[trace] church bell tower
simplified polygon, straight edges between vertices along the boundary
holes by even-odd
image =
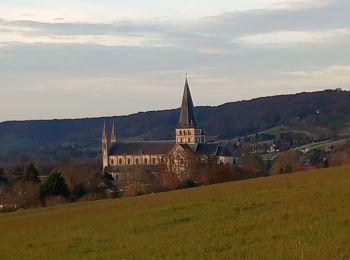
[[[195,110],[192,99],[188,82],[187,75],[186,78],[185,85],[184,89],[182,102],[178,127],[176,129],[176,143],[181,144],[190,144],[205,143],[205,136],[201,128],[199,128],[197,118],[195,112]]]

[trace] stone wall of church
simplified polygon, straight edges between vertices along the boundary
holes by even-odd
[[[165,156],[160,154],[156,155],[113,155],[109,156],[109,165],[112,166],[118,166],[137,165],[160,165],[166,163],[165,160]]]

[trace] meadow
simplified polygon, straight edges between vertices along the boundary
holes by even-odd
[[[350,259],[350,166],[339,167],[242,181],[128,198],[114,199],[80,203],[0,214],[0,259],[7,259]]]

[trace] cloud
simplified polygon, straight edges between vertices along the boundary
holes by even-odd
[[[248,35],[239,38],[234,40],[236,43],[249,45],[252,47],[261,45],[272,48],[279,47],[283,47],[287,48],[291,46],[295,46],[301,44],[326,44],[330,41],[338,41],[341,37],[345,37],[350,35],[350,28],[345,28],[343,29],[324,30],[310,31],[280,31],[268,33]]]
[[[297,77],[321,77],[319,76],[326,77],[330,77],[328,76],[335,77],[347,77],[350,83],[350,64],[348,65],[339,65],[331,66],[319,69],[311,69],[302,71],[282,72],[282,74]]]
[[[350,16],[347,14],[350,7],[350,2],[343,0],[334,0],[323,5],[311,8],[281,9],[276,8],[270,9],[250,10],[242,12],[229,12],[216,16],[208,17],[194,24],[193,28],[201,32],[219,34],[229,34],[233,37],[238,37],[246,35],[266,33],[280,31],[307,31],[312,30],[349,27],[350,21]]]
[[[12,21],[8,20],[0,20],[0,42],[43,43],[65,43],[94,44],[110,46],[166,46],[183,47],[209,54],[226,52],[232,49],[232,43],[253,45],[258,44],[277,44],[285,46],[289,43],[305,44],[328,41],[333,35],[350,27],[350,17],[348,13],[350,2],[342,0],[335,0],[331,2],[320,1],[322,2],[308,1],[306,6],[300,2],[283,2],[285,8],[278,8],[232,12],[193,21],[180,21],[174,22],[166,19],[160,20],[122,20],[110,23],[62,22],[58,21],[48,22],[25,20]]]
[[[25,104],[28,110],[32,109],[30,105],[45,99],[44,104],[52,108],[50,113],[54,114],[60,100],[64,100],[68,95],[67,106],[62,108],[59,117],[73,110],[77,116],[80,110],[75,105],[83,96],[86,101],[83,106],[85,115],[109,114],[115,106],[115,114],[129,112],[178,106],[178,100],[173,100],[181,91],[185,70],[189,70],[193,91],[196,97],[196,104],[211,105],[252,97],[344,86],[350,86],[348,66],[350,65],[350,17],[348,13],[350,2],[343,0],[312,2],[279,6],[267,9],[230,12],[195,20],[171,20],[167,19],[153,20],[129,19],[112,22],[91,22],[59,20],[48,22],[29,20],[0,20],[0,96],[10,100],[19,93],[26,93],[26,98],[31,99]],[[127,105],[134,101],[137,105],[133,106]],[[37,111],[44,110],[44,105]],[[104,106],[104,102],[108,102],[108,106]]]
[[[277,9],[288,9],[295,10],[304,9],[308,9],[318,7],[323,7],[328,5],[330,1],[328,0],[311,0],[307,1],[305,0],[294,0],[292,1],[282,1],[274,3],[272,6]]]

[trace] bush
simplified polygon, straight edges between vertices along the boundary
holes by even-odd
[[[40,198],[44,201],[45,197],[52,196],[61,196],[67,199],[69,195],[69,191],[64,179],[60,172],[52,172],[49,177],[46,181],[47,182],[43,183],[40,189]]]
[[[298,152],[294,151],[288,151],[284,153],[279,155],[273,163],[271,170],[271,175],[275,175],[287,173],[290,173],[298,171],[302,169],[302,166],[299,160],[299,156]]]
[[[84,184],[80,184],[76,186],[75,186],[71,192],[72,198],[73,200],[83,197],[87,192],[84,186]]]
[[[178,185],[178,188],[181,189],[192,188],[196,186],[194,181],[192,179],[188,179]]]

